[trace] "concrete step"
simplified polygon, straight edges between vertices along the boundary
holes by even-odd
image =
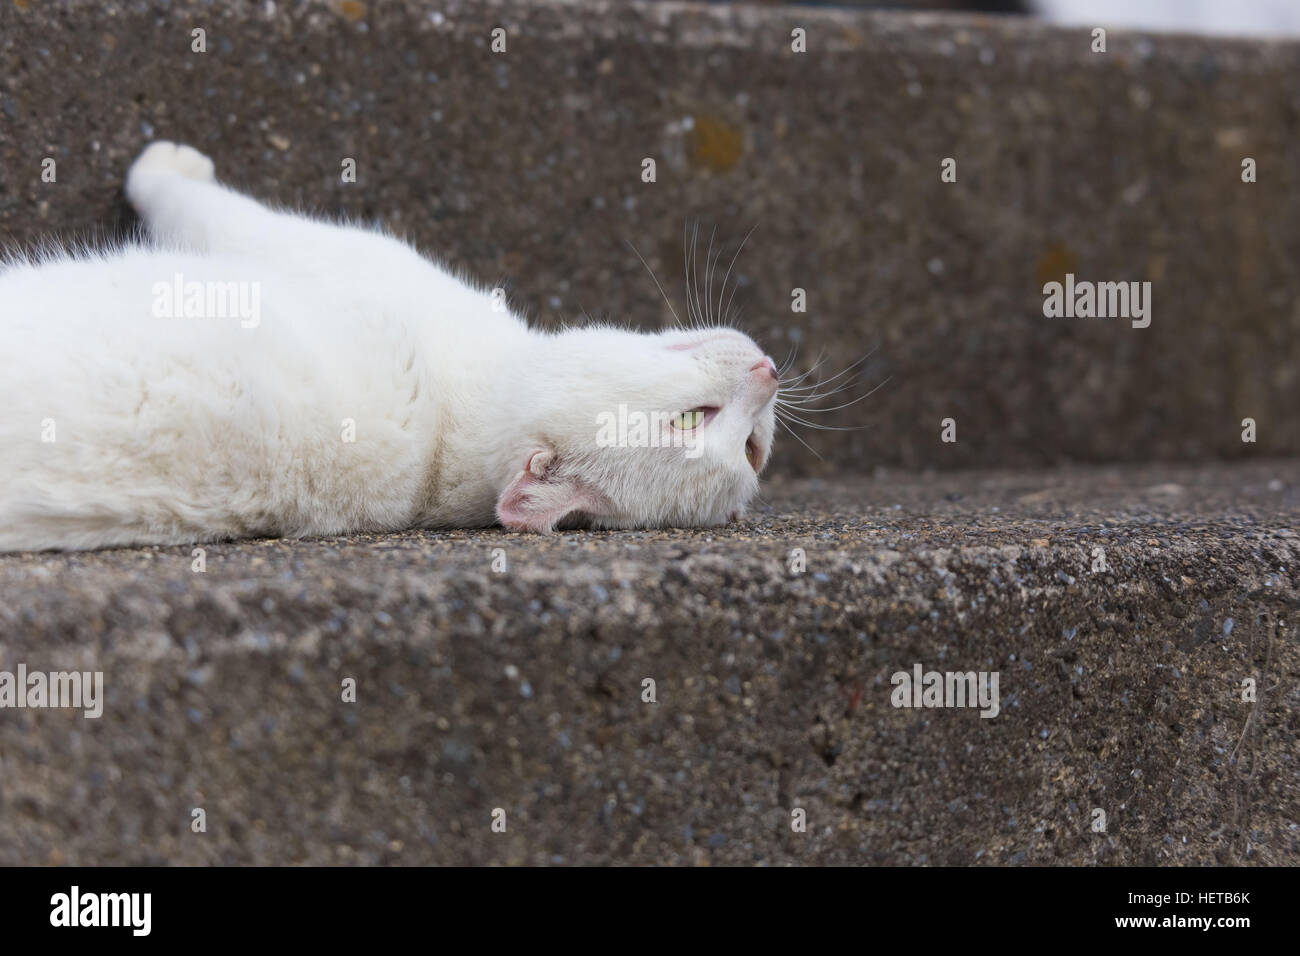
[[[1110,32],[1106,53],[1093,53],[1091,33],[1012,18],[771,7],[513,0],[509,2],[208,4],[55,0],[0,4],[0,237],[24,244],[56,233],[101,234],[105,223],[128,224],[119,184],[129,161],[151,137],[185,140],[213,155],[223,176],[268,200],[383,220],[491,284],[508,277],[518,302],[543,323],[593,314],[656,328],[672,317],[626,242],[635,243],[684,312],[683,225],[701,223],[700,273],[714,226],[725,265],[742,236],[758,225],[731,275],[745,323],[778,358],[797,346],[803,368],[825,350],[838,368],[871,351],[856,388],[886,387],[832,421],[871,428],[811,437],[822,462],[786,442],[773,466],[794,475],[887,465],[1019,467],[1075,460],[1137,460],[1300,455],[1300,272],[1300,163],[1293,130],[1300,45]],[[1151,282],[1151,322],[1045,317],[1043,287],[1070,274],[1088,282]],[[191,53],[191,30],[206,29],[208,53]],[[341,183],[342,159],[357,159],[358,182]],[[791,52],[792,29],[806,30],[808,53]],[[57,183],[41,182],[43,158],[57,160]],[[1243,445],[1241,421],[1255,419],[1259,441]],[[955,418],[958,441],[941,442],[941,420]],[[657,182],[642,183],[642,159],[657,160]],[[1256,160],[1258,182],[1242,183],[1242,159]],[[956,159],[957,182],[941,182],[943,159]],[[506,52],[489,48],[493,28],[506,29]],[[792,312],[793,289],[806,291],[807,312]]]
[[[496,531],[208,545],[201,574],[189,547],[0,557],[0,669],[102,671],[103,716],[92,720],[70,710],[0,710],[0,863],[1092,863],[1121,864],[1300,863],[1300,767],[1297,763],[1300,462],[1284,461],[1226,466],[1076,468],[1047,472],[901,473],[773,483],[765,507],[734,530],[524,536]],[[999,710],[894,708],[892,677],[921,670],[998,673]],[[190,832],[193,809],[206,811],[207,833]],[[807,832],[791,831],[793,810],[806,811]],[[494,809],[506,811],[506,833],[491,831]],[[356,680],[356,703],[341,700],[346,678]],[[645,679],[653,679],[656,703],[643,702]]]

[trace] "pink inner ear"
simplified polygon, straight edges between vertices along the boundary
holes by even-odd
[[[499,522],[512,530],[549,533],[559,521],[576,511],[595,511],[600,498],[585,484],[574,478],[540,479],[527,470],[519,474],[498,500],[496,511]]]

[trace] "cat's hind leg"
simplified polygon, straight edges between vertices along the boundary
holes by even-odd
[[[333,279],[346,275],[365,280],[371,289],[387,280],[390,286],[400,287],[413,269],[424,276],[431,267],[410,246],[380,232],[351,225],[318,220],[291,212],[276,210],[215,181],[213,162],[193,147],[157,141],[144,150],[129,169],[125,185],[126,195],[156,241],[168,246],[206,254],[226,254],[262,263],[272,262],[295,273]]]
[[[159,140],[149,145],[134,162],[128,175],[128,191],[131,191],[131,183],[134,178],[138,186],[142,178],[148,178],[151,174],[173,172],[185,178],[200,182],[215,182],[215,166],[211,159],[193,147]]]
[[[132,164],[124,184],[127,198],[140,216],[153,239],[166,245],[202,253],[242,253],[259,257],[272,253],[301,231],[304,220],[291,214],[279,213],[238,192],[216,182],[214,164],[207,156],[192,147],[163,141],[151,143]]]

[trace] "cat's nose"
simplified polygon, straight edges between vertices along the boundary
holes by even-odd
[[[771,400],[778,390],[779,384],[775,365],[771,358],[765,355],[762,359],[751,366],[747,375],[747,381],[751,384],[760,406]]]

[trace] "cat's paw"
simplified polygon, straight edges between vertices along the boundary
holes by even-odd
[[[151,176],[158,173],[175,173],[183,177],[202,182],[213,182],[215,178],[215,166],[210,158],[190,146],[159,140],[147,146],[133,163],[127,175],[126,190],[128,197],[134,202],[141,198],[144,185]]]

